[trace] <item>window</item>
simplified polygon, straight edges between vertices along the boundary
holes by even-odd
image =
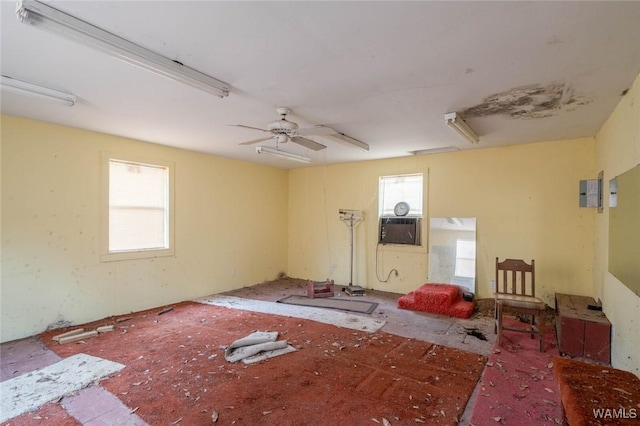
[[[476,245],[475,241],[463,240],[458,239],[456,243],[455,277],[475,278],[476,252]]]
[[[394,216],[394,208],[396,204],[402,201],[408,203],[410,208],[408,216],[422,217],[423,213],[423,175],[421,174],[414,174],[390,176],[384,176],[380,177],[379,188],[379,214],[381,217],[386,216]]]
[[[423,212],[423,174],[408,174],[406,175],[382,176],[379,180],[379,223],[378,244],[397,244],[421,246],[421,223]],[[403,208],[396,211],[396,205]]]
[[[116,260],[173,255],[173,246],[172,181],[173,173],[171,164],[156,162],[143,162],[106,157],[103,162],[105,177],[106,218],[103,222],[105,245],[103,260]]]

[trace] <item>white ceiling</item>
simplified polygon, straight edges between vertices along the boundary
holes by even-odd
[[[64,38],[17,22],[14,1],[1,1],[1,71],[3,75],[74,93],[79,99],[74,108],[2,91],[1,112],[227,157],[288,168],[302,165],[257,154],[253,146],[238,146],[240,142],[265,136],[260,132],[228,125],[243,124],[262,128],[279,117],[274,108],[285,105],[294,109],[288,118],[303,127],[323,123],[371,145],[366,153],[320,137],[309,137],[328,146],[318,153],[290,143],[280,148],[313,157],[313,165],[404,156],[415,150],[453,146],[465,149],[594,136],[640,71],[640,2],[455,2],[356,2],[86,1],[52,1],[47,4],[232,85],[230,96],[222,99],[138,68]],[[479,145],[473,147],[444,124],[444,113],[459,111],[480,137]]]

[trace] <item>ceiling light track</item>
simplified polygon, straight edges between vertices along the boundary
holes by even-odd
[[[15,92],[19,94],[31,96],[60,102],[70,107],[74,106],[77,100],[75,95],[24,81],[1,75],[0,85],[2,89]]]
[[[50,6],[34,0],[18,0],[16,6],[16,13],[19,21],[63,36],[109,54],[119,59],[172,80],[194,87],[222,98],[229,95],[230,85],[194,69],[190,68],[138,45]]]
[[[451,112],[444,115],[444,117],[446,124],[472,144],[476,144],[479,142],[479,138],[470,126],[455,112]]]
[[[286,159],[299,162],[306,163],[311,163],[311,158],[304,156],[277,149],[264,146],[258,146],[255,151],[259,154],[266,154]]]

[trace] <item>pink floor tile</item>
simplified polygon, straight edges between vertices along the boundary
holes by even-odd
[[[124,405],[119,399],[103,388],[99,386],[92,386],[82,390],[73,396],[65,398],[62,402],[62,406],[75,418],[85,426],[114,425],[119,425],[142,426],[147,425],[138,415],[130,413],[132,410]]]
[[[0,347],[0,381],[4,381],[18,376],[53,364],[61,360],[61,358],[53,352],[47,349],[41,341],[34,337],[23,339],[1,344]]]

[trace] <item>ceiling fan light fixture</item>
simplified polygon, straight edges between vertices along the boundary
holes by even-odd
[[[162,76],[207,92],[222,98],[229,95],[230,85],[203,73],[149,50],[118,36],[36,0],[18,0],[16,6],[16,14],[20,22],[63,36],[109,54],[126,62]]]
[[[475,144],[479,142],[479,138],[473,129],[455,112],[451,112],[444,115],[444,117],[446,124],[463,137],[471,143]]]
[[[293,153],[288,152],[277,149],[264,146],[257,146],[256,149],[256,153],[261,154],[266,154],[286,159],[299,162],[306,163],[311,163],[311,158]]]
[[[0,85],[2,89],[15,92],[20,94],[32,96],[60,102],[70,107],[75,105],[77,98],[75,95],[65,92],[31,83],[6,76],[1,76]]]
[[[266,129],[239,124],[233,126],[244,128],[270,133],[275,137],[277,143],[292,142],[314,151],[319,151],[328,147],[323,144],[315,141],[304,136],[325,136],[333,138],[339,142],[350,147],[354,147],[363,151],[369,151],[369,145],[325,125],[317,125],[312,127],[299,129],[297,123],[286,120],[286,114],[292,111],[287,107],[278,107],[277,111],[281,116],[280,120],[269,123]],[[268,138],[260,138],[240,143],[240,145],[248,145],[270,139]]]

